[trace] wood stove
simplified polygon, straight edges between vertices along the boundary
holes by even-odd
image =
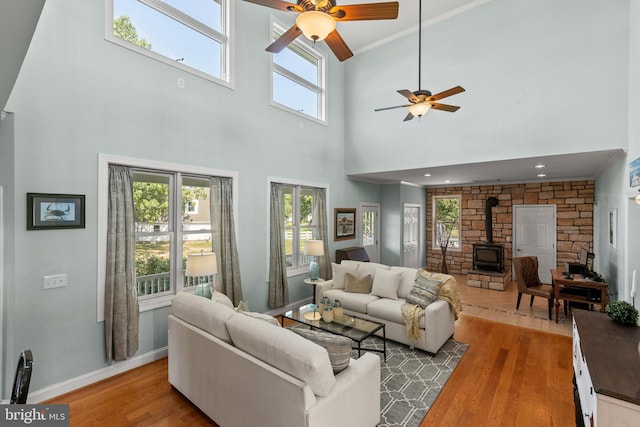
[[[500,244],[490,243],[477,243],[473,245],[473,270],[479,270],[500,272],[504,272],[504,246]]]

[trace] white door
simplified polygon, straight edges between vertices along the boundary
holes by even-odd
[[[361,221],[360,220],[361,227],[362,245],[365,249],[371,262],[379,262],[380,258],[379,235],[380,233],[379,204],[367,203],[360,203]]]
[[[530,256],[537,256],[539,265],[539,274],[540,280],[544,283],[551,284],[551,275],[550,270],[557,268],[556,263],[556,205],[513,205],[513,222],[514,228],[513,257]]]
[[[403,239],[403,267],[419,268],[420,264],[419,256],[420,234],[420,205],[412,204],[404,204]]]

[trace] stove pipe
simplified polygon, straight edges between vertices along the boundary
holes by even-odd
[[[487,243],[493,243],[492,219],[492,207],[497,206],[498,204],[498,199],[494,197],[490,197],[486,199],[485,206],[485,226]]]

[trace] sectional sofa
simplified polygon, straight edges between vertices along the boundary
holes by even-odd
[[[348,260],[344,260],[339,264],[333,264],[333,279],[316,284],[316,302],[325,296],[332,300],[339,300],[345,313],[380,322],[385,324],[386,338],[421,349],[432,355],[437,353],[444,343],[453,335],[457,312],[462,311],[454,276],[432,273],[433,277],[444,283],[449,293],[449,298],[440,298],[425,307],[424,314],[419,319],[419,332],[416,340],[409,338],[402,310],[404,304],[415,283],[418,269],[385,265],[377,263]],[[351,292],[345,288],[347,274],[361,278],[370,276],[372,281],[371,291],[367,292]]]

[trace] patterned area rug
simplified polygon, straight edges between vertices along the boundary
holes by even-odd
[[[437,355],[432,357],[423,351],[415,349],[411,350],[408,346],[387,340],[387,363],[384,362],[382,353],[374,352],[381,357],[381,420],[378,427],[391,426],[413,427],[418,426],[433,403],[444,385],[468,348],[468,345],[451,340],[447,341]],[[368,347],[382,350],[384,344],[380,338],[373,337],[364,341],[362,347]],[[353,357],[357,357],[356,350]]]

